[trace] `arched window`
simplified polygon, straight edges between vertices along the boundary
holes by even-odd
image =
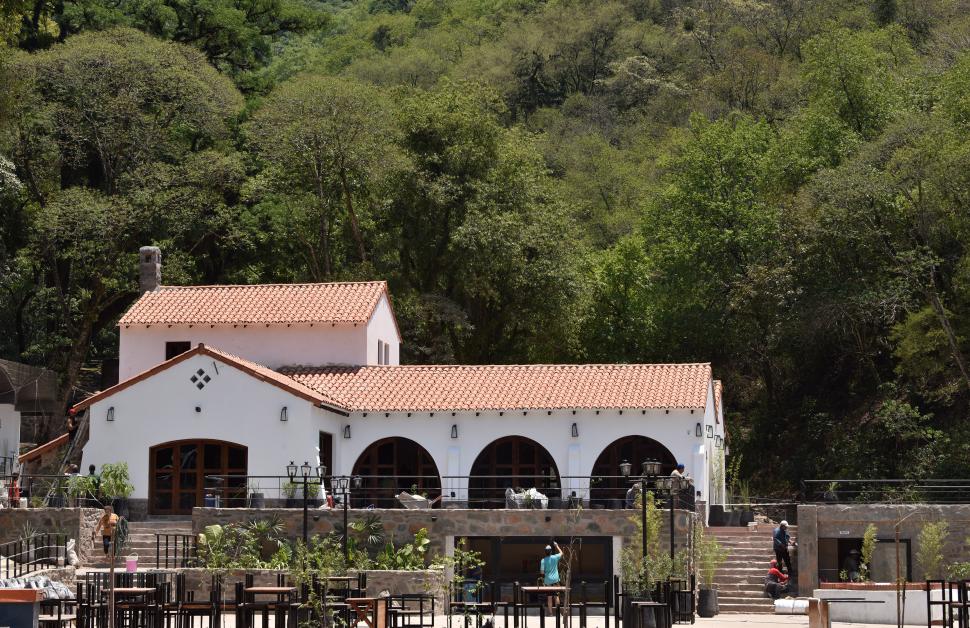
[[[593,467],[590,492],[590,504],[600,504],[610,507],[616,506],[625,499],[625,495],[635,478],[625,479],[620,477],[620,464],[625,461],[631,463],[633,476],[639,475],[642,462],[648,459],[657,460],[662,464],[661,473],[665,475],[670,473],[676,464],[676,460],[672,453],[662,444],[655,440],[644,436],[635,435],[623,437],[613,442],[602,451]]]
[[[246,506],[246,479],[248,464],[248,450],[245,446],[217,440],[184,440],[160,444],[150,448],[149,511],[153,514],[191,514],[193,506],[204,506],[204,494],[221,494],[223,506]]]
[[[559,473],[553,458],[543,446],[532,440],[521,436],[509,436],[494,441],[484,448],[473,464],[469,480],[469,507],[500,508],[505,505],[505,493],[507,488],[535,488],[550,498],[560,499],[560,484]]]
[[[431,500],[441,495],[441,484],[438,469],[431,455],[420,445],[414,441],[401,437],[393,437],[380,440],[370,445],[359,457],[353,467],[353,475],[361,476],[363,484],[361,489],[353,491],[353,505],[360,507],[371,505],[382,508],[395,508],[401,506],[394,497],[402,491],[423,493]]]

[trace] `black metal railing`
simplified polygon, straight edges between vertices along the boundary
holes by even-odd
[[[436,476],[418,478],[424,485],[417,483],[413,475],[352,476],[359,479],[359,487],[352,482],[348,492],[349,506],[353,508],[400,508],[404,506],[397,496],[403,492],[425,497],[433,508],[458,503],[463,507],[488,509],[505,508],[537,508],[560,509],[583,507],[614,509],[632,509],[634,500],[629,490],[636,477],[612,476],[552,476],[540,474],[523,476],[502,475]],[[302,508],[302,486],[290,483],[288,476],[207,475],[205,479],[206,505],[228,508],[248,508],[262,506]],[[676,493],[676,508],[688,510],[695,510],[696,487],[691,484]],[[649,484],[647,491],[653,492],[659,507],[669,508],[669,488],[655,488]],[[312,506],[320,505],[325,497],[322,493],[308,495]],[[334,495],[332,479],[324,477],[324,488],[327,495]],[[533,488],[543,497],[537,499],[522,493]],[[339,493],[334,496],[339,507],[341,497]],[[506,494],[510,488],[514,495]]]
[[[957,504],[970,503],[970,479],[819,479],[802,481],[804,501],[808,503],[916,503]]]
[[[193,535],[156,533],[156,567],[165,569],[176,568],[184,568],[197,566],[197,537]]]
[[[0,577],[4,578],[19,577],[33,571],[49,569],[65,565],[67,535],[61,534],[40,534],[0,545]]]

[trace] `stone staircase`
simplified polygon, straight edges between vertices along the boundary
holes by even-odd
[[[769,562],[774,556],[772,540],[773,525],[762,524],[745,527],[715,527],[707,528],[706,532],[717,538],[718,543],[729,551],[727,560],[716,572],[714,582],[718,592],[720,613],[772,613],[774,608],[771,600],[764,593],[764,580],[769,568]],[[788,529],[793,541],[796,537],[797,528],[793,526]]]
[[[192,533],[192,523],[190,518],[152,518],[146,521],[128,522],[129,536],[128,543],[118,556],[115,567],[124,569],[125,557],[132,554],[137,554],[139,558],[138,565],[139,569],[152,569],[160,567],[156,562],[156,534],[179,534],[188,535]],[[107,568],[108,564],[99,550],[95,563],[86,566],[96,568]],[[97,549],[100,550],[100,538],[97,542]]]

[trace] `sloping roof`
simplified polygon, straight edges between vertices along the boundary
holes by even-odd
[[[712,375],[710,364],[565,365],[399,366],[321,367],[292,367],[281,369],[282,373],[336,400],[342,407],[355,411],[474,411],[485,410],[705,408]]]
[[[722,422],[722,408],[723,388],[721,380],[714,380],[714,389],[715,417],[718,424]]]
[[[284,324],[288,323],[365,324],[369,321],[382,295],[387,295],[387,284],[383,281],[370,282],[340,283],[239,285],[190,286],[163,286],[143,294],[124,315],[118,323],[122,326],[166,324],[171,325],[198,324]]]
[[[65,433],[46,443],[36,447],[23,454],[19,455],[18,460],[20,464],[31,461],[39,457],[48,452],[65,445],[69,442],[69,434]]]
[[[197,355],[204,354],[235,367],[260,380],[286,390],[303,399],[339,412],[345,412],[344,408],[327,395],[312,389],[303,384],[262,365],[213,348],[200,343],[194,348],[103,391],[97,393],[75,405],[75,409],[80,410],[186,360]]]

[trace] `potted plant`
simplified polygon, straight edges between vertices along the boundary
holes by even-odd
[[[714,537],[704,534],[702,527],[698,526],[696,530],[696,538],[695,545],[697,556],[697,567],[701,580],[698,603],[698,616],[708,618],[715,616],[718,612],[718,592],[714,585],[715,572],[727,559],[728,551],[720,546]]]
[[[135,487],[131,484],[127,462],[120,463],[107,463],[102,466],[101,481],[101,488],[104,495],[109,499],[114,511],[120,517],[129,518],[129,499]]]
[[[310,507],[319,507],[322,502],[319,498],[320,494],[320,485],[315,483],[308,483],[306,486],[306,498]]]
[[[652,628],[656,622],[650,613],[645,615],[645,625],[641,625],[641,617],[634,609],[633,602],[652,601],[650,585],[651,581],[650,558],[642,556],[640,547],[630,546],[625,547],[621,555],[621,566],[623,597],[622,616],[624,628]]]
[[[295,496],[299,486],[298,484],[292,481],[288,481],[282,485],[282,491],[285,497],[285,508],[297,508],[301,506]]]
[[[95,490],[94,480],[93,476],[72,475],[68,478],[66,489],[69,500],[70,507],[76,507],[83,506],[86,498],[94,494]]]
[[[839,501],[838,495],[837,491],[839,486],[838,482],[833,481],[828,484],[823,492],[823,501],[833,503]]]
[[[252,482],[250,485],[250,508],[261,509],[265,507],[265,497],[260,488],[258,483]]]

